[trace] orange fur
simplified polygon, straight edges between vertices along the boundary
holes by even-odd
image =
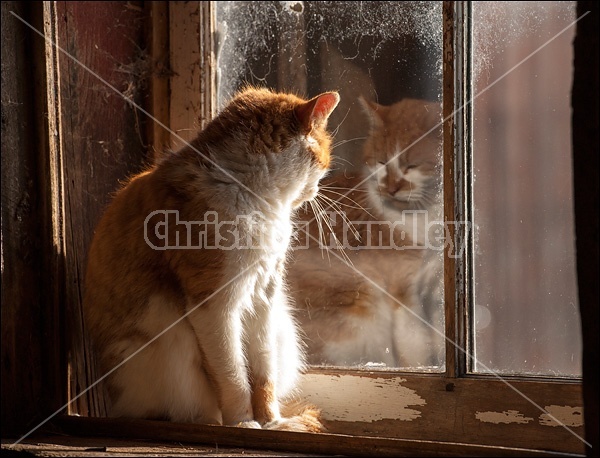
[[[329,163],[331,140],[326,130],[327,119],[339,99],[336,93],[326,93],[307,101],[291,94],[275,93],[265,89],[249,88],[239,93],[209,125],[188,145],[132,179],[116,195],[98,224],[89,252],[84,301],[85,320],[94,345],[101,374],[108,374],[106,382],[110,398],[109,415],[255,426],[278,427],[288,421],[279,417],[279,406],[292,392],[303,362],[293,318],[289,314],[285,292],[284,267],[293,211],[302,203],[313,198]],[[214,217],[223,225],[208,224]]]
[[[333,231],[325,225],[319,226],[315,220],[316,206],[312,205],[298,215],[302,221],[309,222],[310,248],[294,250],[288,277],[298,316],[305,337],[309,362],[313,364],[358,365],[377,363],[399,367],[419,367],[441,364],[440,355],[443,350],[443,339],[418,319],[428,321],[434,328],[441,329],[443,321],[443,298],[440,290],[442,264],[437,251],[423,248],[425,227],[418,220],[416,233],[409,219],[402,225],[401,217],[409,210],[424,210],[432,219],[441,217],[440,174],[441,129],[440,104],[407,98],[389,107],[362,100],[371,128],[363,149],[363,156],[366,166],[364,172],[339,174],[322,181],[321,194],[340,203],[328,211],[344,212],[348,220],[355,223],[352,230],[336,213]],[[401,192],[412,189],[417,196],[417,183],[409,180],[418,171],[422,186],[422,198],[412,200]],[[338,249],[332,241],[332,231],[344,247]],[[367,176],[378,167],[385,169],[372,177]],[[325,244],[329,253],[322,251],[317,240]],[[328,206],[328,200],[320,199],[321,206]]]
[[[276,403],[275,388],[274,384],[270,381],[261,380],[257,381],[253,380],[251,385],[252,387],[252,405],[255,419],[260,423],[266,423],[272,421],[277,415],[277,413],[273,411],[273,404]]]

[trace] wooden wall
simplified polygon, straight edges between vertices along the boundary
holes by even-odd
[[[107,86],[106,82],[138,104],[145,104],[146,85],[150,68],[144,44],[147,15],[141,2],[2,2],[2,433],[26,431],[65,404],[69,395],[73,396],[86,388],[94,377],[86,363],[85,331],[81,314],[82,291],[87,251],[94,227],[118,182],[142,168],[146,157],[145,118],[119,94]],[[82,396],[68,411],[85,414],[100,409]],[[10,12],[37,28],[66,52],[59,51]]]
[[[60,152],[64,174],[62,178],[65,194],[64,211],[65,262],[66,268],[65,321],[68,331],[70,398],[74,398],[97,379],[89,365],[90,357],[81,308],[88,246],[99,218],[119,182],[142,168],[145,156],[144,124],[147,118],[127,101],[123,95],[142,106],[148,81],[149,60],[144,50],[144,22],[142,2],[57,2],[55,8],[57,44],[67,52],[58,53],[56,63],[60,76],[56,82],[61,102],[58,124],[61,139]],[[96,413],[103,408],[94,404],[91,390],[70,406],[70,411],[82,414]]]
[[[2,2],[1,28],[2,40],[2,138],[1,142],[2,160],[1,172],[2,212],[2,262],[1,324],[2,334],[2,391],[1,406],[3,435],[25,430],[64,402],[64,360],[60,353],[61,326],[51,285],[55,281],[60,281],[62,261],[53,247],[51,236],[52,230],[51,211],[45,190],[49,185],[46,156],[48,148],[43,83],[45,77],[43,40],[37,40],[12,13],[37,26],[41,27],[41,5],[24,2]]]

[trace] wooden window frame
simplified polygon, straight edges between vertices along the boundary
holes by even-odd
[[[56,427],[73,434],[214,443],[225,445],[274,449],[318,453],[341,453],[351,455],[400,455],[529,456],[557,453],[584,454],[584,444],[563,428],[540,421],[542,412],[531,401],[542,407],[556,405],[583,408],[581,382],[546,378],[506,377],[502,380],[468,374],[465,354],[449,345],[446,354],[446,372],[442,375],[371,371],[312,370],[305,376],[304,389],[318,385],[318,393],[310,398],[334,406],[341,413],[354,407],[358,401],[344,399],[342,387],[360,386],[366,398],[376,399],[361,421],[328,421],[329,433],[319,434],[247,430],[223,426],[183,425],[159,422],[58,415],[51,420]],[[78,294],[67,285],[77,276],[68,266],[77,247],[65,222],[70,190],[63,149],[70,129],[61,106],[61,57],[55,47],[37,43],[34,35],[30,42],[35,56],[42,57],[47,65],[35,69],[36,82],[35,107],[45,106],[34,122],[43,141],[37,172],[45,178],[39,192],[43,199],[44,228],[19,226],[15,231],[38,235],[55,256],[47,259],[44,266],[56,274],[44,283],[49,298],[44,303],[45,334],[58,346],[36,350],[38,355],[49,355],[58,365],[40,370],[49,384],[32,390],[46,393],[44,415],[72,398],[95,377],[90,371],[87,342],[62,339],[61,334],[66,324],[62,303],[65,296]],[[214,27],[211,2],[151,2],[150,42],[153,62],[163,62],[170,70],[168,87],[162,74],[154,72],[150,82],[149,111],[184,139],[190,138],[178,128],[191,126],[196,118],[205,122],[213,116],[215,101],[214,59],[211,40]],[[582,230],[597,215],[597,206],[582,194],[579,178],[598,193],[597,177],[591,177],[584,161],[596,159],[589,143],[577,139],[583,135],[575,120],[598,132],[598,117],[582,120],[597,101],[597,75],[576,76],[574,84],[574,146],[576,217],[579,253],[595,245],[595,257],[577,257],[584,340],[584,383],[586,436],[597,454],[597,377],[589,381],[598,362],[591,333],[598,330],[597,282],[582,286],[582,280],[597,272],[597,232]],[[469,69],[464,52],[469,19],[467,2],[444,2],[444,94],[453,94],[444,98],[444,209],[446,221],[465,220],[468,211],[469,153],[469,110],[459,110],[460,118],[449,116],[471,96],[464,75]],[[446,257],[446,330],[448,338],[468,349],[464,315],[471,301],[466,284],[470,279],[469,252],[461,258]],[[37,28],[51,35],[59,33],[56,2],[45,2],[25,14]],[[101,412],[100,394],[94,391],[70,405],[70,414],[92,415]],[[595,20],[579,24],[578,36],[592,37],[597,23],[597,6],[592,2],[578,2],[578,16],[589,9],[596,12]],[[150,123],[147,134],[156,152],[172,141],[159,124]],[[196,53],[206,70],[198,74],[185,75],[191,53],[177,43],[197,43]],[[477,413],[515,411],[511,423],[486,423],[478,419]],[[400,413],[396,419],[379,419],[377,407],[397,402]],[[587,77],[596,91],[591,103],[575,89]],[[15,406],[2,383],[3,405]],[[39,412],[37,404],[24,402],[26,412]],[[410,422],[402,414],[403,408],[409,418],[417,408],[417,417]],[[71,328],[71,336],[83,335],[82,330]],[[3,414],[3,427],[13,420]],[[584,426],[572,427],[582,437]],[[65,363],[67,349],[73,359]],[[69,381],[69,390],[59,388]],[[29,422],[21,419],[20,429]],[[5,293],[3,272],[3,313]],[[5,247],[3,222],[3,254]]]

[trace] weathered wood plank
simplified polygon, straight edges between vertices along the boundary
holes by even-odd
[[[200,47],[201,43],[200,36],[200,2],[179,2],[169,2],[170,36],[170,61],[173,74],[170,83],[170,126],[172,130],[171,139],[171,149],[176,150],[184,146],[186,141],[193,139],[201,126],[202,114],[202,73],[201,64],[203,53]]]
[[[7,440],[3,440],[2,447],[2,454],[8,456],[10,452],[26,456],[55,457],[149,457],[171,457],[175,456],[198,457],[218,456],[251,458],[252,457],[307,457],[319,455],[263,450],[254,450],[243,448],[222,447],[217,444],[208,444],[204,445],[175,443],[166,441],[162,442],[150,440],[133,440],[102,437],[81,437],[65,436],[37,435],[14,446]]]
[[[55,286],[62,281],[60,243],[54,230],[56,223],[53,219],[52,186],[48,156],[49,146],[46,66],[44,66],[45,42],[25,24],[44,30],[42,2],[2,2],[2,207],[2,308],[2,434],[25,432],[64,402],[64,368],[61,357],[58,299]]]
[[[329,430],[336,433],[421,440],[431,440],[552,450],[568,453],[583,453],[583,404],[580,383],[509,379],[501,380],[493,378],[449,378],[431,375],[397,374],[378,372],[342,372],[338,371],[312,372],[304,376],[301,389],[309,401],[320,407]],[[550,415],[560,421],[564,427],[554,421]]]
[[[66,325],[69,330],[68,343],[70,386],[70,399],[74,398],[97,379],[90,364],[91,354],[87,340],[81,307],[87,252],[94,229],[105,206],[121,180],[140,169],[145,159],[144,117],[133,108],[123,96],[140,103],[148,74],[147,57],[143,51],[144,27],[142,2],[56,2],[54,6],[57,19],[57,43],[70,54],[58,53],[58,65],[61,78],[60,85],[61,114],[60,121],[62,136],[61,152],[64,173],[65,197],[64,201],[67,275],[64,304]],[[103,409],[100,397],[89,392],[71,405],[71,412],[98,414]],[[117,95],[104,81],[122,93]]]
[[[456,206],[457,190],[455,172],[455,122],[454,113],[456,97],[455,92],[455,67],[457,63],[455,57],[455,33],[455,2],[446,1],[443,5],[444,11],[443,56],[443,137],[443,181],[444,221],[457,221]],[[456,310],[458,305],[457,294],[462,285],[457,285],[456,270],[457,260],[452,257],[444,256],[444,294],[445,314],[444,318],[445,334],[447,336],[445,357],[446,375],[454,378],[460,371],[460,357],[457,361],[457,350],[447,342],[460,342],[457,331]],[[453,241],[456,235],[454,226],[448,226],[449,236]]]
[[[151,121],[147,122],[148,140],[153,153],[154,162],[160,158],[164,152],[170,145],[170,132],[163,126],[168,126],[170,121],[169,106],[169,83],[172,72],[170,66],[169,2],[154,1],[145,3],[145,11],[147,15],[147,22],[146,39],[149,49],[149,63],[151,74],[149,80],[148,111],[158,122]]]
[[[206,444],[230,447],[240,447],[256,450],[260,449],[290,451],[322,455],[365,456],[545,456],[558,455],[551,452],[544,452],[506,447],[494,447],[447,442],[362,437],[339,434],[319,434],[247,429],[232,427],[185,424],[178,424],[167,422],[119,419],[68,417],[61,417],[56,420],[55,425],[65,433],[86,436],[120,437],[167,441],[189,444]]]

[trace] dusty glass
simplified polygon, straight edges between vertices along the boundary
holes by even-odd
[[[298,212],[298,230],[287,272],[290,293],[306,345],[309,363],[314,365],[389,368],[435,372],[444,370],[443,243],[441,132],[442,70],[442,2],[216,2],[217,53],[217,89],[219,106],[246,84],[292,92],[308,98],[325,91],[339,91],[342,100],[330,120],[329,128],[335,133],[332,172],[323,182],[320,199]]]
[[[475,250],[474,258],[475,300],[472,322],[475,332],[475,371],[485,373],[573,376],[581,374],[581,344],[575,268],[574,218],[572,196],[570,91],[572,80],[572,42],[575,31],[575,2],[473,2],[474,137],[473,141]]]

